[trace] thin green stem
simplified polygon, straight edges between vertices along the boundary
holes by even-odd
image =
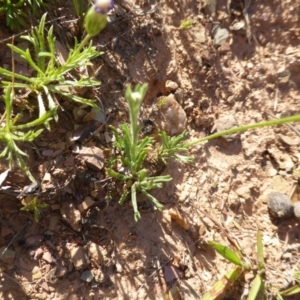
[[[300,121],[300,114],[280,119],[265,121],[253,124],[246,125],[219,132],[206,137],[195,140],[189,143],[187,143],[187,147],[194,146],[200,143],[213,139],[226,135],[245,131],[252,129],[269,126],[275,126],[280,125],[286,123]]]
[[[76,49],[74,54],[72,55],[78,54],[83,48],[90,40],[92,37],[92,35],[91,37],[88,33],[83,40],[81,42],[77,49]]]

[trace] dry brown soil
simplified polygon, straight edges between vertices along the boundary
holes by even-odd
[[[153,195],[165,205],[163,211],[156,211],[148,201],[140,198],[142,219],[135,223],[130,200],[120,207],[118,185],[106,175],[102,162],[96,170],[86,165],[87,156],[97,160],[97,149],[110,152],[112,134],[107,125],[117,126],[128,121],[128,111],[124,99],[124,91],[127,84],[148,83],[148,92],[144,102],[142,119],[147,119],[157,97],[171,93],[164,87],[168,79],[179,85],[175,92],[188,118],[189,139],[199,138],[211,133],[216,120],[226,116],[235,117],[238,124],[247,124],[300,113],[300,1],[285,0],[245,1],[249,6],[247,13],[243,13],[244,1],[231,1],[219,0],[215,12],[213,2],[206,9],[202,1],[156,0],[118,1],[108,26],[93,42],[104,54],[94,61],[97,77],[103,84],[89,95],[98,98],[102,113],[102,123],[85,117],[91,109],[63,101],[58,123],[52,123],[50,132],[46,130],[34,143],[24,146],[29,155],[28,163],[35,177],[42,182],[39,188],[30,193],[50,206],[40,211],[40,222],[35,223],[32,214],[20,210],[22,200],[31,195],[24,189],[30,182],[17,170],[12,171],[4,184],[11,187],[0,191],[0,248],[12,252],[12,258],[0,262],[0,299],[170,299],[169,290],[173,292],[173,299],[199,299],[233,266],[214,252],[207,243],[210,239],[229,246],[225,232],[237,243],[254,270],[227,290],[221,299],[246,299],[257,267],[256,244],[257,229],[262,232],[266,269],[265,281],[268,288],[268,298],[272,300],[272,291],[294,285],[293,272],[299,268],[299,220],[292,218],[285,220],[271,220],[267,206],[267,195],[274,190],[287,194],[295,202],[300,200],[298,178],[294,172],[300,165],[299,136],[287,126],[264,128],[245,132],[228,140],[218,139],[193,147],[189,153],[195,157],[195,163],[185,165],[172,160],[161,174],[169,174],[174,178],[161,189],[153,191]],[[67,37],[72,36],[75,20],[71,6],[51,10],[50,20],[62,15],[67,18],[53,22],[58,39],[64,44],[70,43]],[[0,32],[0,65],[10,62],[4,39],[12,34],[2,25]],[[214,45],[214,33],[218,27],[227,29],[230,35],[218,45]],[[80,279],[84,271],[92,271],[95,277],[90,283]],[[186,29],[179,29],[183,20],[192,20],[192,26]],[[71,142],[71,136],[81,136],[84,131],[88,135],[79,142]],[[92,200],[93,205],[87,209],[81,206],[82,202]],[[86,154],[75,152],[76,148],[85,147]],[[178,215],[177,220],[171,219],[170,211]],[[292,124],[294,128],[300,130],[300,124]]]

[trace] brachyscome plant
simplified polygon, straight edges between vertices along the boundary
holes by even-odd
[[[148,171],[144,166],[144,163],[147,158],[149,152],[156,152],[155,158],[165,161],[172,157],[180,159],[183,161],[191,161],[184,156],[180,156],[176,153],[188,150],[182,140],[186,134],[184,133],[177,137],[169,137],[163,132],[159,133],[162,138],[162,145],[155,150],[154,141],[152,137],[146,136],[140,139],[139,136],[141,129],[138,120],[139,113],[147,88],[147,84],[137,85],[133,92],[131,86],[127,87],[125,95],[129,109],[130,123],[121,125],[121,133],[115,128],[111,126],[113,132],[116,139],[114,145],[119,151],[119,155],[111,160],[111,165],[107,172],[111,177],[124,181],[124,190],[118,204],[123,204],[129,194],[131,194],[131,199],[134,211],[134,218],[136,221],[142,217],[138,211],[137,196],[138,191],[151,200],[158,209],[162,209],[162,204],[149,193],[152,189],[161,188],[164,182],[168,182],[172,179],[169,175],[161,176],[149,176]]]
[[[46,112],[34,121],[23,124],[17,124],[18,119],[21,118],[19,114],[12,118],[12,114],[14,95],[11,85],[8,85],[5,90],[5,94],[3,97],[5,104],[6,109],[5,112],[5,118],[0,125],[0,141],[4,142],[5,145],[3,150],[0,154],[0,158],[6,158],[8,161],[11,169],[15,160],[18,166],[23,170],[32,182],[36,182],[24,160],[27,154],[21,150],[17,144],[19,142],[31,142],[42,133],[42,129],[35,130],[35,128],[41,125],[46,125],[50,123],[51,117],[51,111]]]
[[[55,38],[53,34],[53,29],[52,25],[46,35],[45,32],[45,24],[46,14],[44,14],[40,22],[39,27],[36,28],[28,35],[20,37],[25,40],[29,41],[33,48],[31,52],[29,48],[25,50],[11,44],[8,45],[14,52],[18,54],[27,62],[33,73],[30,77],[10,71],[0,67],[0,74],[10,81],[3,80],[0,85],[5,88],[14,80],[14,88],[21,90],[28,96],[33,96],[37,99],[40,118],[46,111],[45,103],[47,100],[47,109],[51,110],[55,117],[57,105],[55,101],[55,95],[61,95],[78,102],[88,104],[94,106],[94,102],[73,94],[72,89],[79,87],[91,87],[99,85],[101,83],[86,77],[76,78],[69,76],[69,73],[76,68],[90,65],[92,59],[100,55],[96,48],[90,43],[88,47],[84,48],[76,40],[74,48],[71,50],[67,59],[63,64],[57,59],[55,48]]]
[[[91,60],[101,54],[95,48],[90,40],[95,35],[99,33],[106,25],[107,11],[112,7],[113,3],[102,0],[98,0],[90,10],[85,19],[86,29],[88,33],[86,37],[79,44],[75,39],[75,47],[71,49],[68,57],[65,62],[60,61],[56,56],[55,45],[55,38],[52,25],[46,33],[45,27],[46,13],[42,17],[39,26],[33,29],[32,33],[21,37],[30,43],[32,47],[24,50],[12,44],[7,45],[15,52],[23,58],[31,69],[32,75],[27,76],[10,71],[0,67],[0,75],[6,79],[1,82],[0,87],[4,88],[5,94],[3,98],[5,103],[5,111],[2,117],[6,119],[0,123],[0,142],[4,143],[4,148],[0,154],[0,157],[5,157],[8,161],[11,168],[14,161],[27,174],[31,181],[36,182],[24,160],[25,154],[16,143],[33,141],[42,131],[42,129],[35,130],[36,127],[43,125],[50,130],[50,122],[53,118],[57,120],[57,110],[58,104],[56,96],[63,96],[72,100],[92,106],[96,108],[95,102],[91,100],[75,95],[74,88],[98,86],[100,82],[92,79],[87,76],[74,75],[77,68],[91,65]],[[16,102],[17,96],[14,92],[15,88],[25,96],[17,97],[22,103],[22,107],[34,111],[36,105],[32,104],[31,98],[36,99],[39,112],[38,118],[25,124],[17,124],[20,117],[20,113],[13,117],[13,107]]]

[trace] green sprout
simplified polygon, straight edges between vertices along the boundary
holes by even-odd
[[[162,97],[158,102],[157,104],[158,108],[160,108],[165,105],[165,104],[167,100],[167,98],[166,97]]]
[[[194,20],[191,20],[187,19],[189,20],[184,20],[182,21],[180,26],[179,29],[188,29],[192,27],[194,22],[192,21]]]
[[[24,207],[21,208],[22,211],[31,212],[33,212],[35,222],[38,222],[39,220],[40,209],[44,208],[48,207],[48,204],[44,203],[38,203],[37,197],[33,197],[33,200],[32,197],[29,196],[22,201]]]

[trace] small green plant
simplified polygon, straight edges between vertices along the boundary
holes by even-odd
[[[258,267],[254,268],[247,263],[243,258],[241,251],[236,246],[234,252],[226,246],[216,243],[213,241],[209,241],[209,244],[222,256],[229,261],[235,264],[237,267],[230,271],[220,280],[214,285],[212,289],[201,298],[201,300],[212,300],[216,299],[221,295],[225,293],[229,286],[233,285],[236,280],[238,280],[243,273],[251,271],[256,273],[254,280],[252,281],[252,285],[248,295],[247,300],[263,299],[266,297],[269,290],[271,294],[275,295],[277,300],[283,300],[282,296],[291,296],[300,293],[300,271],[296,271],[294,274],[295,281],[299,283],[290,288],[283,291],[276,291],[272,293],[272,286],[265,286],[265,280],[266,270],[264,260],[264,255],[262,239],[261,233],[259,230],[257,233],[257,258],[256,262]]]
[[[74,49],[71,50],[68,58],[64,64],[60,63],[56,56],[55,47],[55,38],[53,35],[53,29],[52,25],[45,36],[45,24],[46,14],[44,14],[41,19],[39,26],[28,35],[20,37],[28,41],[33,45],[33,58],[30,49],[24,50],[11,44],[8,45],[12,50],[23,58],[33,70],[33,75],[29,77],[19,74],[13,72],[0,67],[0,74],[10,81],[1,81],[1,86],[5,88],[14,81],[14,88],[22,90],[28,97],[33,95],[37,99],[40,117],[45,113],[46,109],[44,104],[47,99],[48,108],[56,116],[56,110],[57,106],[54,95],[61,95],[78,102],[94,106],[94,102],[90,100],[74,95],[73,89],[79,87],[91,87],[99,85],[100,82],[93,80],[88,77],[82,77],[77,79],[73,76],[68,80],[68,74],[75,69],[82,66],[87,66],[91,64],[91,60],[101,54],[93,47],[91,43],[81,51],[83,47],[82,44],[75,43]]]
[[[0,125],[0,141],[4,142],[5,146],[3,150],[0,154],[0,158],[6,158],[8,161],[11,169],[15,159],[19,166],[26,174],[32,182],[36,182],[24,160],[27,154],[18,147],[17,142],[31,142],[42,133],[42,129],[35,130],[35,128],[41,125],[46,125],[50,123],[51,117],[51,111],[46,112],[34,121],[24,124],[17,124],[17,122],[21,115],[19,115],[12,117],[13,102],[14,96],[12,86],[8,85],[5,90],[4,100],[6,109],[5,114],[5,122],[4,126]]]
[[[75,88],[99,86],[100,82],[92,79],[87,76],[76,75],[76,69],[80,67],[85,67],[91,65],[91,60],[100,55],[90,40],[95,35],[99,33],[105,26],[107,22],[107,12],[112,6],[112,2],[105,0],[98,0],[89,10],[85,20],[87,34],[80,44],[75,39],[75,46],[70,52],[66,61],[62,63],[57,59],[55,49],[55,38],[52,25],[47,33],[45,27],[46,13],[42,17],[39,26],[33,29],[32,33],[21,37],[32,45],[31,49],[24,50],[12,44],[8,45],[14,53],[21,56],[32,70],[32,75],[29,77],[14,72],[0,67],[0,75],[6,79],[1,82],[0,87],[4,88],[4,92],[5,111],[2,118],[5,118],[5,123],[2,119],[0,125],[0,141],[5,144],[4,148],[0,154],[0,158],[5,157],[8,161],[11,168],[15,161],[19,167],[25,172],[32,182],[36,182],[24,160],[26,153],[21,150],[17,144],[20,142],[32,142],[43,130],[34,128],[43,125],[50,130],[50,121],[58,118],[57,112],[58,104],[56,96],[62,96],[77,102],[89,105],[97,108],[94,101],[75,95]],[[23,108],[28,109],[31,113],[36,110],[36,106],[39,112],[38,117],[34,120],[25,124],[18,124]],[[13,116],[13,107],[15,107],[21,112]],[[19,94],[23,94],[21,97],[13,92],[16,87]],[[33,98],[37,103],[33,102]]]
[[[232,285],[244,272],[255,271],[243,257],[241,250],[235,244],[234,247],[235,247],[234,251],[228,247],[224,245],[211,241],[207,242],[222,256],[227,260],[237,266],[232,270],[228,272],[225,276],[214,285],[212,289],[201,298],[201,300],[213,300],[224,294],[231,284]],[[255,300],[261,291],[265,293],[264,280],[264,276],[265,272],[264,261],[263,247],[261,233],[259,230],[257,233],[257,268],[256,275],[253,281],[247,300]]]
[[[20,0],[16,1],[10,0],[0,0],[0,12],[4,13],[6,20],[6,25],[10,27],[12,30],[19,29],[22,27],[26,26],[28,19],[28,13],[30,13],[34,16],[37,16],[37,13],[41,7],[42,6],[43,6],[46,1],[42,0]]]
[[[184,29],[182,30],[187,29],[188,29],[192,27],[193,25],[193,20],[183,20],[181,23],[180,27],[178,28],[180,29]]]
[[[136,221],[142,217],[138,211],[137,198],[137,192],[141,193],[153,202],[158,209],[162,209],[162,204],[148,192],[154,189],[161,188],[163,183],[172,179],[169,175],[161,176],[148,176],[148,170],[143,166],[149,151],[158,153],[155,157],[160,158],[166,163],[166,159],[174,157],[186,162],[192,159],[177,155],[176,152],[187,151],[186,145],[182,141],[186,133],[184,133],[177,137],[169,137],[163,132],[160,133],[163,142],[161,147],[157,149],[153,149],[154,139],[148,136],[139,139],[139,135],[141,128],[138,123],[138,117],[141,105],[147,89],[147,84],[137,85],[133,92],[131,86],[127,87],[125,97],[128,103],[130,119],[130,124],[124,124],[120,126],[121,131],[120,135],[118,130],[110,125],[116,139],[114,145],[119,151],[120,155],[112,159],[110,165],[112,166],[107,170],[107,174],[119,180],[124,181],[124,190],[118,204],[123,204],[129,194],[131,194],[131,199],[134,211],[134,218]],[[121,168],[117,168],[121,165]]]
[[[23,211],[29,212],[33,212],[35,222],[38,222],[39,220],[40,209],[44,208],[48,207],[48,204],[44,203],[38,203],[38,201],[37,197],[35,197],[27,196],[22,202],[23,206],[24,205],[21,209]]]

